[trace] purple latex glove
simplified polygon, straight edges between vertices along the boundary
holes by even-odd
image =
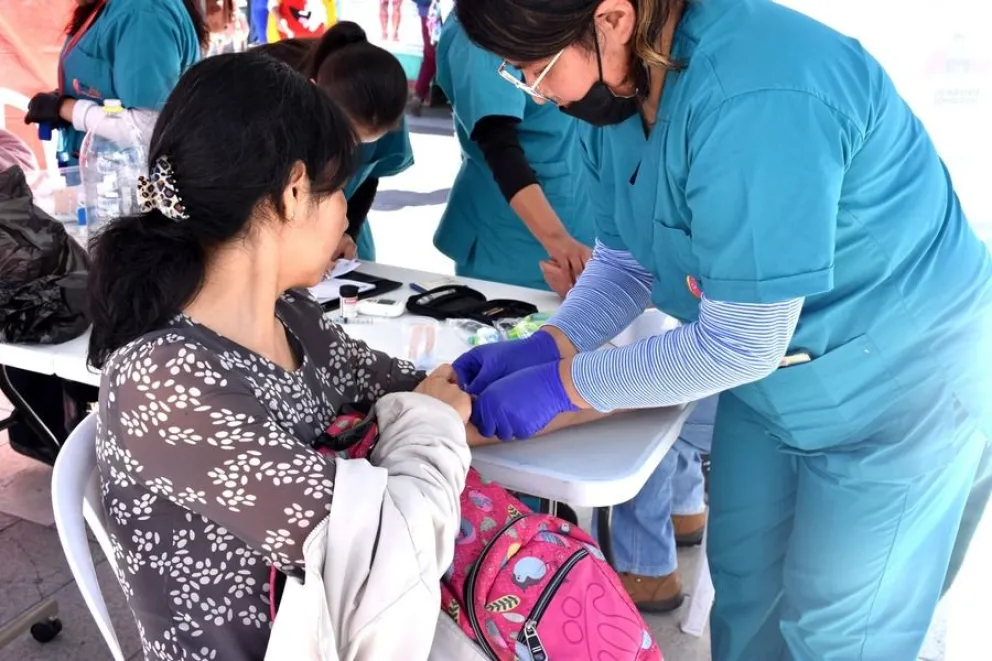
[[[495,436],[504,441],[530,438],[545,427],[560,413],[579,410],[568,397],[559,373],[559,363],[554,361],[522,369],[494,382],[479,395],[473,405],[471,421],[484,437]]]
[[[528,338],[521,340],[495,343],[479,346],[464,354],[452,364],[463,390],[473,395],[479,395],[494,382],[520,370],[544,363],[557,363],[561,356],[554,338],[547,331],[539,330]]]

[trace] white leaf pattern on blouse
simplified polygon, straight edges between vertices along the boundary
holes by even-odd
[[[388,392],[411,390],[422,377],[409,363],[393,360],[346,336],[309,297],[287,293],[277,310],[302,361],[299,369],[291,373],[180,315],[166,328],[130,343],[112,356],[103,378],[97,434],[97,458],[117,578],[135,613],[146,659],[158,661],[238,661],[262,658],[268,639],[268,566],[273,563],[286,572],[302,566],[302,542],[329,509],[334,485],[334,460],[319,455],[308,443],[325,429],[343,404],[372,400]]]

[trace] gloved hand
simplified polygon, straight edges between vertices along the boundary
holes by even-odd
[[[545,427],[560,413],[579,410],[568,397],[559,372],[559,361],[554,361],[519,370],[493,383],[480,394],[474,403],[470,420],[484,437],[497,436],[501,441],[530,438]]]
[[[23,121],[27,124],[42,124],[47,123],[53,127],[64,126],[67,124],[61,117],[59,113],[63,98],[56,92],[46,92],[36,94],[30,101],[28,105],[28,110]]]
[[[472,395],[478,395],[497,380],[525,368],[544,363],[556,363],[562,358],[554,339],[547,331],[539,330],[527,339],[483,345],[475,348],[454,361],[453,366],[462,387]]]

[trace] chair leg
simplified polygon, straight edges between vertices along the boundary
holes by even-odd
[[[608,564],[615,568],[614,556],[612,546],[612,519],[613,507],[600,507],[593,510],[597,519],[596,523],[597,539],[601,550]]]
[[[0,629],[0,650],[24,634],[30,631],[39,642],[49,642],[61,629],[61,624],[56,617],[58,610],[58,604],[56,600],[50,598],[24,612]],[[40,635],[35,632],[40,632],[39,626],[54,632],[50,637]]]
[[[9,400],[15,411],[17,421],[22,422],[34,433],[37,438],[48,446],[52,459],[58,454],[61,444],[57,438],[28,403],[21,395],[10,380],[5,365],[0,365],[0,392]],[[5,426],[10,424],[14,418],[14,414],[4,421]],[[49,461],[39,456],[38,460],[53,464],[53,459]]]
[[[704,530],[703,540],[700,549],[701,554],[698,565],[688,608],[686,610],[680,626],[682,632],[697,637],[702,636],[711,611],[715,596],[714,588],[708,564],[707,553],[707,535]]]

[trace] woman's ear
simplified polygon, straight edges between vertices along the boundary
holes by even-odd
[[[305,165],[298,160],[294,165],[291,171],[288,183],[283,195],[283,206],[287,219],[292,222],[296,219],[297,211],[299,207],[304,201],[304,199],[309,192],[309,182]]]
[[[625,44],[631,40],[636,24],[636,15],[631,0],[604,0],[597,9],[595,17],[597,28],[609,42],[614,40],[618,43]]]

